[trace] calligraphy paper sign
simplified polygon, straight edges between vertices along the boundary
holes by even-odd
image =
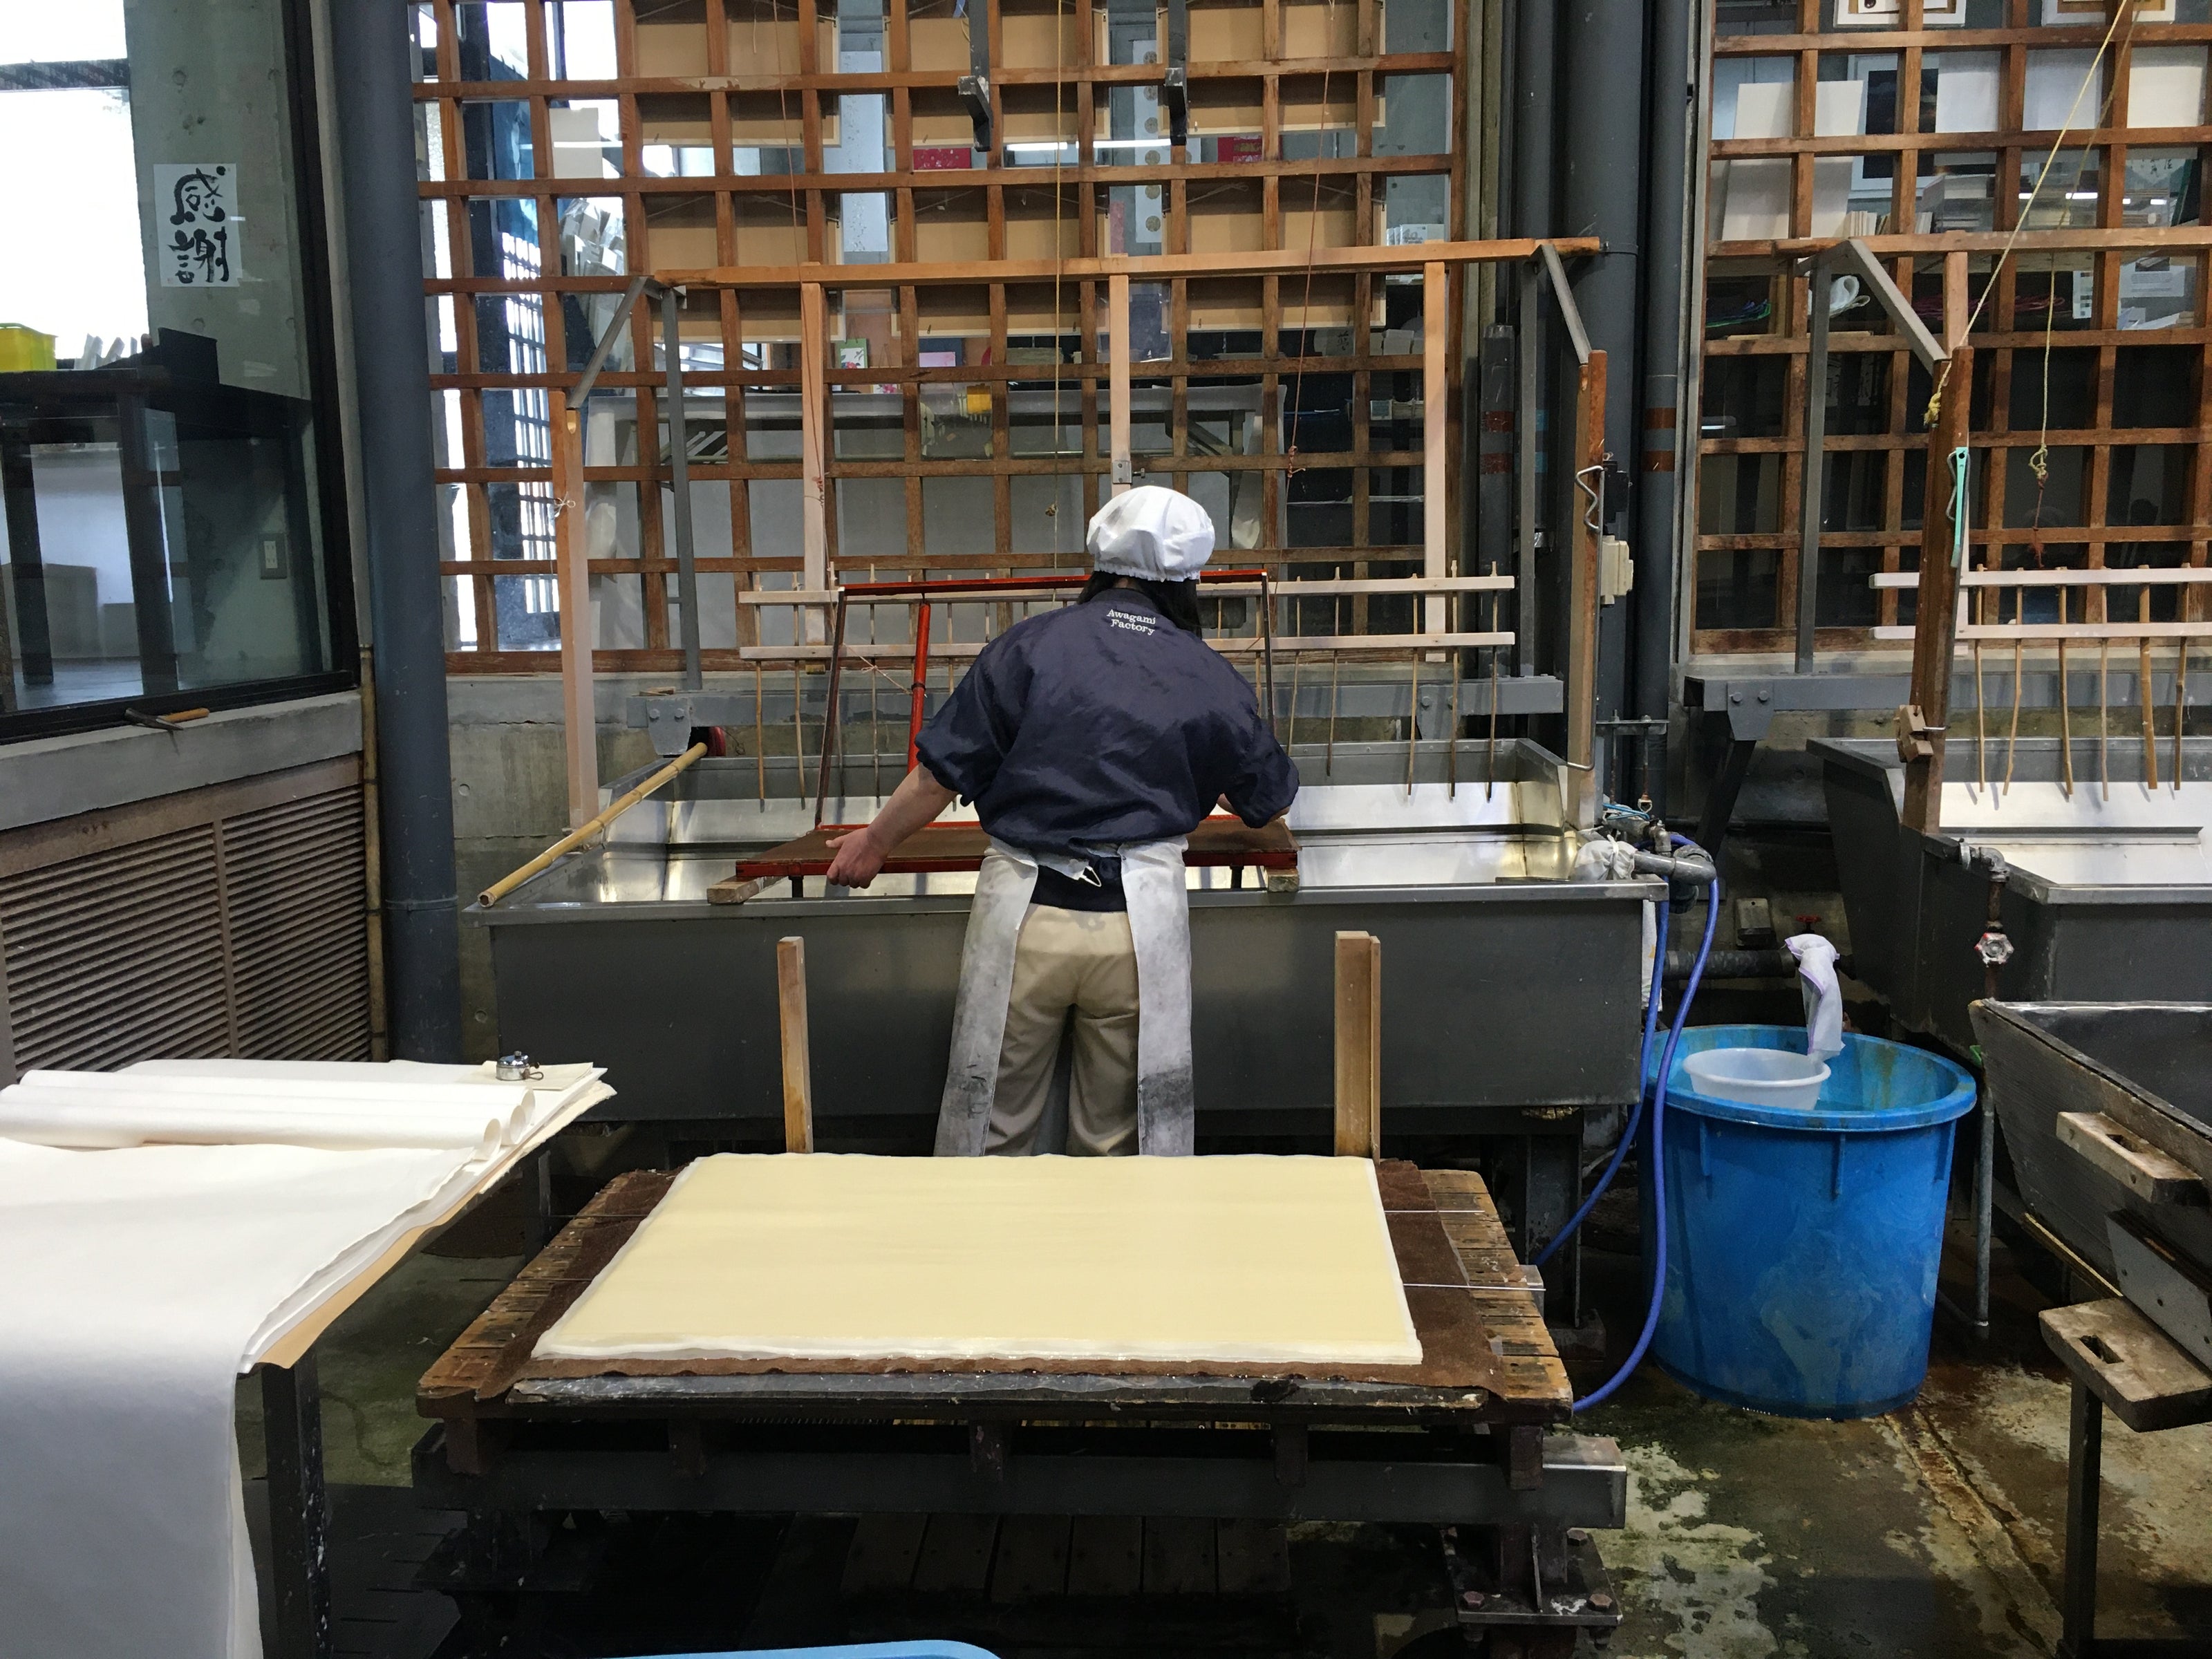
[[[154,167],[154,228],[163,287],[228,287],[239,284],[243,222],[237,204],[238,168],[234,163],[161,164]]]

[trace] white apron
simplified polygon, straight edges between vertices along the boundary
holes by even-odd
[[[1188,891],[1182,855],[1186,840],[1176,838],[1125,844],[1110,850],[1119,854],[1139,979],[1138,1088],[1139,1153],[1188,1157],[1194,1149],[1194,1109]],[[950,1059],[934,1150],[937,1156],[981,1156],[994,1101],[1018,939],[1040,866],[1037,856],[995,839],[982,862],[964,942]],[[1067,873],[1083,867],[1081,860],[1066,860]]]

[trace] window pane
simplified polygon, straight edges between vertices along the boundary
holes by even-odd
[[[137,11],[126,39],[122,0],[87,0],[68,6],[12,9],[1,57],[11,63],[70,62],[68,88],[15,89],[35,76],[12,76],[0,95],[0,142],[20,159],[12,205],[49,256],[18,258],[0,273],[0,737],[14,715],[329,673],[338,663],[326,588],[307,320],[320,309],[301,271],[300,183],[284,78],[291,72],[279,13],[246,9],[225,21],[219,75],[209,75],[208,18],[200,8]],[[429,307],[434,369],[451,343],[450,312]],[[234,88],[266,82],[272,96],[241,98]]]

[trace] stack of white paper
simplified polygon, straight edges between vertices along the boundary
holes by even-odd
[[[473,1188],[610,1091],[592,1066],[552,1067],[528,1085],[499,1083],[488,1068],[226,1061],[155,1062],[119,1074],[38,1073],[0,1095],[0,1255],[15,1270],[0,1277],[0,1607],[7,1608],[5,1651],[30,1659],[155,1653],[199,1659],[258,1655],[258,1617],[234,1429],[234,1378],[410,1232],[445,1216]],[[228,1125],[239,1144],[161,1144],[209,1141]]]

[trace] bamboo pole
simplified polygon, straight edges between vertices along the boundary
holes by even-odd
[[[487,908],[611,824],[613,821],[708,753],[707,744],[696,744],[632,790],[610,804],[609,807],[479,894],[477,902]]]

